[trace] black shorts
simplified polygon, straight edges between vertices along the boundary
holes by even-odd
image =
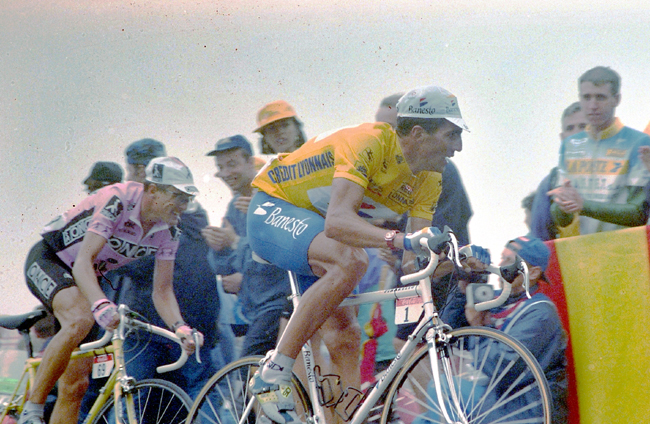
[[[57,293],[62,290],[76,285],[73,278],[71,269],[59,259],[55,252],[42,240],[33,246],[28,255],[25,267],[25,274],[27,285],[30,290],[42,303],[53,314],[52,301]],[[89,333],[81,343],[85,343],[98,340],[101,328],[95,323]]]
[[[43,304],[50,312],[53,312],[52,305],[53,298],[59,291],[76,285],[73,278],[71,269],[59,259],[55,252],[42,240],[33,246],[28,255],[24,269],[27,285],[29,289]]]

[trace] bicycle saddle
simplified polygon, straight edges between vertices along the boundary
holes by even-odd
[[[28,331],[35,323],[42,319],[46,317],[47,313],[45,310],[37,310],[26,313],[18,315],[6,315],[0,316],[0,327],[12,330],[24,331]]]

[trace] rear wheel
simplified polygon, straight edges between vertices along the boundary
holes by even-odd
[[[272,421],[264,415],[253,395],[250,391],[248,383],[260,364],[261,356],[253,356],[240,359],[229,364],[213,376],[203,388],[197,397],[188,416],[187,423],[198,424],[237,424],[244,418],[243,422],[252,424],[258,421],[268,423]],[[312,409],[307,392],[294,374],[293,381],[296,412],[303,422],[312,415]]]
[[[149,379],[135,383],[129,394],[124,393],[120,399],[120,407],[126,421],[127,418],[127,407],[128,397],[132,397],[137,422],[141,424],[181,424],[185,422],[192,403],[191,399],[184,391],[174,384],[165,380]],[[110,397],[91,424],[112,424],[116,422],[115,418],[114,397]]]
[[[550,424],[552,400],[546,379],[537,361],[521,343],[502,332],[487,328],[467,327],[450,332],[448,342],[437,342],[434,351],[436,355],[437,369],[435,373],[440,379],[440,394],[434,382],[434,371],[436,364],[432,364],[428,346],[419,349],[409,360],[397,376],[388,393],[381,423],[401,421],[406,424],[453,423],[483,424],[488,423],[531,423]]]

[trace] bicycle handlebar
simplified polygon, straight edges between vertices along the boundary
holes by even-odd
[[[110,342],[112,338],[119,338],[125,340],[127,329],[141,329],[146,331],[166,338],[178,344],[181,348],[181,354],[179,358],[176,362],[156,368],[158,373],[164,373],[178,369],[186,363],[188,356],[184,349],[182,349],[182,341],[172,332],[163,328],[141,321],[133,317],[130,310],[127,305],[122,304],[117,308],[120,315],[120,323],[118,329],[114,331],[106,331],[100,340],[84,344],[79,347],[81,351],[89,351],[106,346]],[[198,342],[197,344],[197,359],[200,364],[200,359],[198,356]]]
[[[445,251],[449,259],[458,267],[462,267],[460,260],[459,251],[456,238],[451,229],[446,225],[442,234],[420,239],[421,246],[428,250],[430,259],[426,268],[411,274],[402,276],[400,280],[402,284],[408,284],[416,282],[433,274],[439,263],[439,255]],[[518,255],[516,255],[515,263],[499,267],[489,264],[486,270],[502,278],[504,282],[504,286],[500,295],[496,298],[492,300],[482,302],[474,305],[476,311],[484,311],[502,305],[511,294],[511,284],[520,273],[524,275],[524,284],[527,296],[531,297],[529,291],[528,269],[523,259]]]

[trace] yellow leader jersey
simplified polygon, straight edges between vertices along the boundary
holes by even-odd
[[[331,186],[333,178],[344,178],[354,182],[365,188],[364,198],[358,214],[365,218],[392,218],[410,210],[410,216],[431,221],[441,190],[441,173],[423,171],[414,176],[404,157],[397,135],[388,123],[367,123],[352,127],[347,127],[323,134],[310,140],[294,152],[280,155],[269,162],[258,174],[252,184],[268,194],[325,216],[331,196]]]

